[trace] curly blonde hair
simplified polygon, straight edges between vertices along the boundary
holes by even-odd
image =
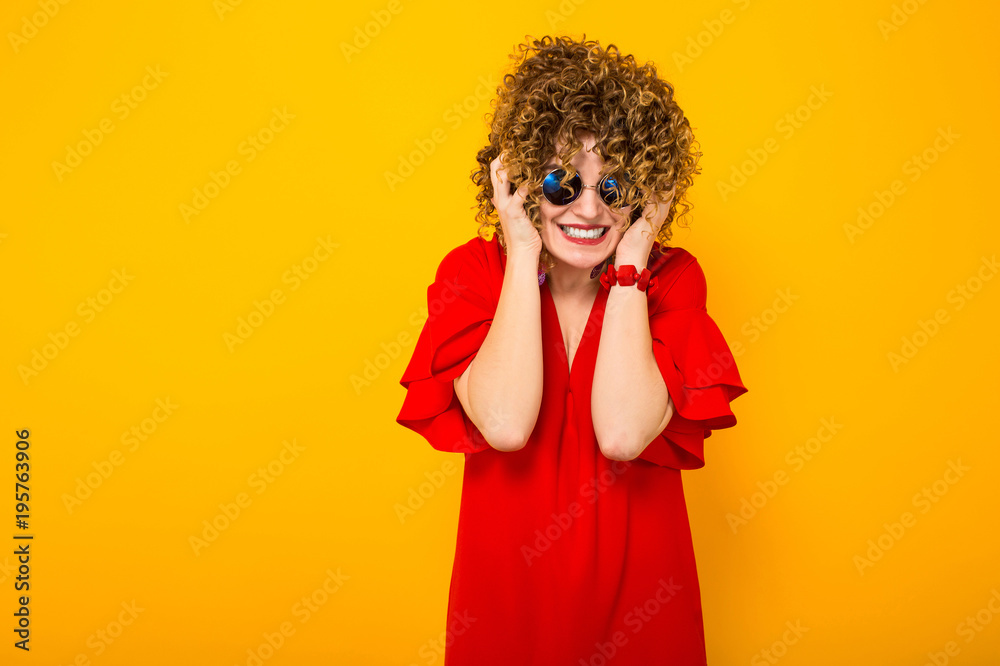
[[[691,207],[685,195],[699,169],[697,163],[700,155],[688,120],[674,99],[674,86],[659,78],[651,61],[639,66],[632,55],[622,55],[613,43],[606,48],[584,36],[581,42],[567,36],[527,38],[509,58],[515,62],[498,87],[492,113],[485,116],[490,125],[489,143],[477,153],[478,166],[470,176],[477,190],[479,235],[487,239],[495,232],[506,251],[501,225],[495,213],[490,163],[503,153],[507,179],[516,186],[528,182],[525,209],[535,228],[540,231],[539,198],[543,171],[542,167],[554,154],[557,137],[563,143],[564,153],[557,156],[570,178],[577,172],[569,162],[582,148],[575,131],[592,131],[596,140],[595,150],[605,162],[601,175],[612,173],[624,174],[627,187],[616,213],[629,204],[641,211],[654,195],[675,188],[674,198],[656,239],[662,252],[672,235],[671,226],[678,211],[682,217]],[[539,262],[548,272],[555,264],[544,247]]]

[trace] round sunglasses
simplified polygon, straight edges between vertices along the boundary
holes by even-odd
[[[596,185],[583,185],[579,173],[575,174],[568,182],[566,187],[561,186],[560,182],[567,172],[563,169],[558,167],[550,170],[545,176],[542,182],[542,192],[548,202],[557,206],[567,206],[580,197],[584,188],[594,188],[605,203],[613,208],[624,197],[625,185],[621,180],[610,174],[606,176]]]

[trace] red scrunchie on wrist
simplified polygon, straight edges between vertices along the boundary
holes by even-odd
[[[648,268],[643,268],[640,274],[635,265],[622,265],[616,271],[613,265],[609,265],[606,272],[602,273],[600,280],[602,285],[606,290],[610,290],[611,285],[630,286],[634,284],[640,291],[644,291],[648,294],[652,292],[656,285],[656,278],[651,278],[651,273]]]

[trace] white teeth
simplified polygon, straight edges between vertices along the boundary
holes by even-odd
[[[572,237],[586,239],[595,239],[601,237],[606,232],[607,228],[605,227],[601,227],[589,230],[584,230],[573,227],[569,227],[560,225],[560,229],[567,235]]]

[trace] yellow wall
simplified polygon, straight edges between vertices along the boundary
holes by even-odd
[[[603,3],[586,0],[480,6],[474,3],[201,1],[156,3],[15,0],[0,8],[2,78],[0,268],[4,286],[0,466],[11,485],[18,429],[30,429],[30,523],[18,531],[9,484],[4,502],[0,589],[2,664],[248,664],[254,651],[270,664],[439,664],[463,464],[393,422],[404,394],[398,382],[423,322],[425,290],[441,257],[476,233],[469,171],[486,135],[482,117],[509,52],[527,34],[584,33],[659,64],[695,128],[704,154],[690,226],[674,238],[699,258],[709,278],[709,310],[733,347],[750,393],[733,403],[740,425],[712,436],[705,469],[684,474],[702,588],[710,664],[995,664],[1000,652],[1000,547],[996,519],[998,307],[996,186],[998,10],[989,3],[930,1]],[[13,648],[17,533],[35,535],[30,547],[30,653]],[[401,520],[397,509],[430,478],[422,508]]]

